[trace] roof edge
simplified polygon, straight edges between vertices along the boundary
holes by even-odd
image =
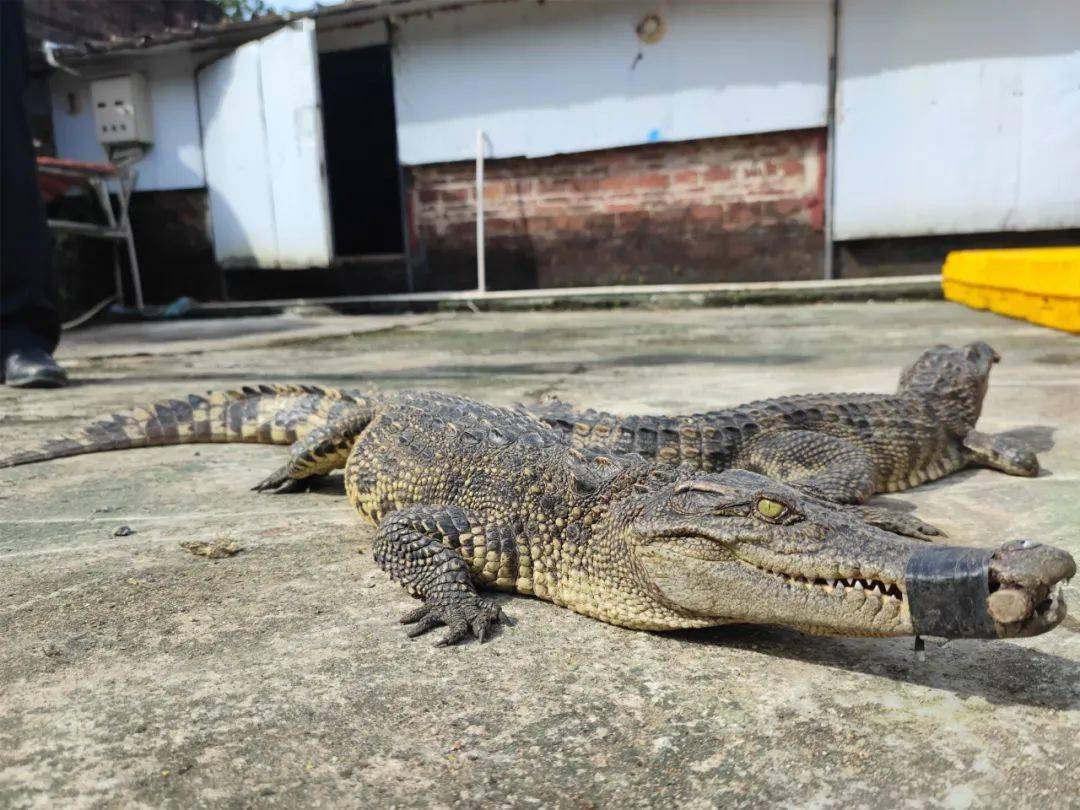
[[[246,21],[230,21],[209,25],[194,24],[190,29],[168,29],[157,34],[116,38],[104,41],[89,40],[79,44],[43,43],[46,63],[53,67],[84,65],[115,57],[142,56],[183,49],[200,50],[215,47],[235,47],[268,34],[296,20],[311,18],[319,20],[341,18],[341,25],[358,24],[396,17],[451,10],[503,0],[348,0],[335,6],[316,6],[308,11],[282,14],[274,13]]]

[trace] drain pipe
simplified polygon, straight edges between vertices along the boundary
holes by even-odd
[[[476,139],[476,178],[475,182],[476,208],[476,239],[477,261],[477,292],[486,293],[486,273],[485,250],[484,217],[484,176],[485,136],[483,130],[478,129]]]
[[[826,155],[824,201],[824,253],[823,262],[825,279],[830,280],[837,278],[833,235],[834,227],[835,179],[836,102],[838,79],[838,67],[840,0],[831,0],[830,6],[831,14],[828,59]]]

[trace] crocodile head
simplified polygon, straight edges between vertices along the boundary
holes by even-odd
[[[771,479],[737,469],[714,475],[696,476],[649,492],[629,525],[627,544],[650,588],[667,606],[699,621],[783,624],[811,632],[845,635],[896,636],[919,634],[935,636],[996,638],[1037,635],[1054,627],[1066,616],[1060,585],[1075,573],[1075,563],[1067,553],[1047,546],[1015,541],[994,551],[940,546],[895,535],[863,523],[852,510],[809,497]]]
[[[941,416],[954,433],[961,436],[975,425],[981,412],[982,405],[988,386],[991,367],[1001,359],[999,354],[985,342],[979,341],[960,348],[938,345],[927,350],[916,360],[902,371],[898,387],[898,394],[917,393],[929,395],[946,405]]]

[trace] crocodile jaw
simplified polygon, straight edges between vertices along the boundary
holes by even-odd
[[[919,591],[910,570],[896,578],[878,573],[872,575],[822,576],[820,560],[808,565],[805,575],[793,573],[794,565],[772,568],[760,566],[736,558],[706,559],[688,554],[681,543],[660,541],[641,546],[637,555],[665,600],[696,615],[714,617],[718,623],[759,623],[784,625],[812,633],[854,636],[907,636],[920,634],[952,638],[1012,638],[1038,635],[1056,627],[1067,615],[1063,591],[1065,582],[1076,572],[1071,557],[1059,550],[1046,547],[1041,571],[1024,583],[1009,580],[1010,571],[1015,572],[1021,555],[1014,553],[1003,562],[1001,552],[1017,546],[1010,543],[995,552],[985,551],[989,565],[971,576],[984,577],[972,600],[971,578],[958,575],[940,578],[935,584],[941,597],[936,612],[927,610],[925,589]],[[977,550],[932,546],[917,550],[920,555],[941,558],[942,568],[951,565],[953,552],[969,553]],[[844,575],[853,570],[842,562]],[[1034,550],[1026,559],[1035,559]]]
[[[814,633],[856,636],[903,636],[915,633],[901,584],[873,578],[804,576],[758,566],[737,559],[709,560],[689,557],[673,544],[650,543],[639,550],[638,557],[665,600],[697,615],[714,617],[718,623],[748,623],[779,624]]]
[[[744,471],[730,471],[653,494],[634,521],[628,547],[658,601],[689,616],[712,619],[714,623],[777,623],[813,632],[857,636],[929,635],[952,638],[998,638],[1037,635],[1055,627],[1066,615],[1061,585],[1076,573],[1075,561],[1065,551],[1020,540],[992,550],[934,545],[899,536],[868,525],[842,507],[806,497],[788,487]],[[765,496],[790,507],[778,520],[765,520],[753,505]]]

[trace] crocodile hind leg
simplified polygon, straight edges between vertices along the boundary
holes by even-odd
[[[1040,466],[1034,449],[1022,441],[1013,437],[999,434],[986,434],[972,429],[966,435],[963,441],[963,445],[969,456],[969,463],[994,469],[1012,475],[1031,477],[1038,475]]]
[[[252,490],[280,493],[301,491],[308,488],[317,480],[333,471],[344,467],[355,441],[371,421],[371,412],[365,409],[350,413],[312,431],[308,435],[292,444],[289,449],[290,456],[287,463],[254,486]]]
[[[484,522],[476,513],[457,507],[412,506],[389,514],[381,521],[373,546],[373,555],[377,564],[412,594],[424,600],[422,606],[405,614],[400,622],[412,625],[406,632],[411,638],[445,624],[449,631],[438,641],[438,647],[456,644],[471,634],[482,643],[492,625],[506,619],[498,605],[477,595],[474,581],[497,585],[503,565],[497,553],[493,561],[499,570],[487,565],[488,549],[492,544],[497,552],[504,546],[503,535],[512,538],[512,533],[501,532]],[[475,561],[471,567],[467,557]]]
[[[841,438],[809,431],[793,430],[760,435],[745,446],[733,465],[776,478],[811,495],[846,507],[866,523],[891,532],[925,540],[945,536],[943,532],[913,516],[886,509],[865,505],[875,491],[875,468],[869,455],[861,448]]]

